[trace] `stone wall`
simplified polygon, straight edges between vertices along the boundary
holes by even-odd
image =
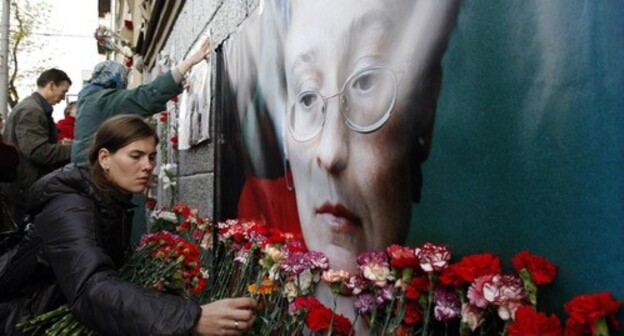
[[[216,49],[231,33],[236,31],[240,25],[259,5],[260,0],[187,0],[178,17],[170,35],[162,51],[168,54],[177,62],[183,59],[194,44],[198,43],[201,34],[209,28],[212,39],[212,50]],[[216,58],[211,57],[212,71],[211,89],[213,93],[210,117],[210,139],[192,147],[188,150],[179,151],[179,172],[180,178],[178,182],[179,201],[199,209],[202,214],[213,215],[214,193],[214,150],[215,146],[214,111],[214,97]],[[148,81],[163,70],[155,67],[150,75],[146,76]]]

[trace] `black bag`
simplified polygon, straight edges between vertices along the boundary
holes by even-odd
[[[33,229],[28,225],[22,233],[17,233],[13,238],[12,244],[0,255],[0,301],[5,301],[14,297],[19,293],[19,289],[29,282],[37,269],[39,257],[42,250],[41,238],[35,234]]]

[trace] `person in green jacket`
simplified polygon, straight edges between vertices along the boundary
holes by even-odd
[[[136,114],[146,117],[165,110],[167,101],[182,92],[183,88],[182,82],[185,75],[191,67],[204,59],[210,53],[210,42],[208,38],[198,50],[173,69],[157,77],[151,82],[132,89],[127,89],[127,68],[122,64],[109,60],[100,63],[95,67],[88,85],[79,92],[77,116],[75,126],[75,137],[71,151],[71,161],[75,163],[87,163],[87,151],[90,145],[92,136],[100,125],[109,118],[121,114]]]
[[[5,200],[15,222],[21,228],[24,223],[25,205],[28,189],[41,177],[55,169],[69,162],[71,140],[57,142],[57,128],[52,116],[53,106],[63,100],[72,82],[64,71],[57,69],[50,69],[41,73],[37,80],[37,90],[29,96],[20,101],[12,110],[8,118],[3,140],[14,145],[19,152],[20,158],[16,177],[11,183],[0,183],[0,192]]]

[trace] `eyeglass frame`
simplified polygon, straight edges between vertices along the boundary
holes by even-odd
[[[288,112],[287,117],[288,128],[293,139],[298,142],[306,142],[315,138],[324,128],[326,117],[327,102],[334,97],[342,97],[348,83],[354,78],[370,70],[381,69],[388,71],[391,76],[394,90],[394,94],[390,104],[383,116],[377,121],[371,125],[364,127],[354,124],[345,114],[342,106],[342,102],[339,102],[340,113],[343,117],[346,125],[352,130],[364,134],[371,133],[376,131],[384,125],[389,119],[395,107],[398,94],[399,81],[396,73],[388,66],[379,64],[365,67],[349,75],[343,84],[339,92],[325,96],[318,90],[308,90],[298,93],[295,97],[295,102],[293,102]],[[323,105],[321,112],[323,120],[318,129],[311,135],[305,138],[298,138],[290,121],[290,117],[294,110],[297,101],[304,95],[314,93],[322,99]]]

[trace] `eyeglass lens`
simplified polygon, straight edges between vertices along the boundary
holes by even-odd
[[[396,77],[390,69],[379,66],[374,66],[359,71],[348,78],[339,94],[341,112],[345,117],[347,125],[356,132],[371,132],[379,128],[383,123],[393,108],[397,89]],[[302,141],[309,140],[321,131],[323,126],[328,100],[335,96],[324,97],[317,91],[304,91],[297,95],[289,115],[289,127],[295,139]]]

